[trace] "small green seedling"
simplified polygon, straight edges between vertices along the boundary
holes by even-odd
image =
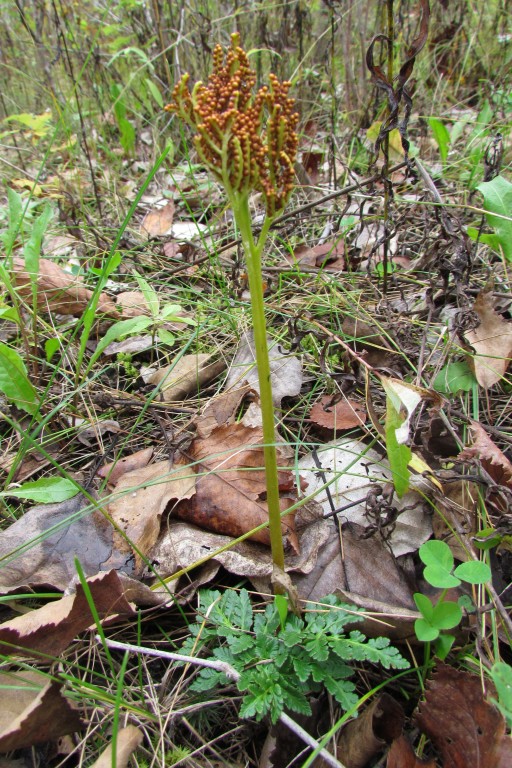
[[[285,709],[305,714],[311,713],[307,695],[325,687],[345,711],[354,707],[358,700],[354,683],[349,679],[353,673],[348,661],[380,663],[384,668],[408,668],[409,664],[391,644],[388,638],[381,637],[368,639],[358,630],[345,633],[346,626],[362,620],[359,610],[343,603],[333,595],[327,596],[318,603],[308,603],[303,617],[281,611],[275,602],[268,604],[263,612],[254,612],[247,590],[237,591],[229,590],[223,593],[207,590],[201,592],[197,621],[189,627],[191,633],[180,650],[183,654],[198,655],[204,648],[210,648],[214,659],[227,663],[240,674],[237,685],[242,694],[241,717],[260,719],[269,714],[274,723]],[[191,690],[203,692],[230,682],[223,671],[204,667],[190,686]]]
[[[490,568],[486,563],[476,560],[465,562],[454,568],[454,556],[446,542],[431,540],[420,546],[419,555],[425,566],[423,575],[428,583],[443,590],[435,606],[430,599],[421,593],[414,593],[415,603],[422,617],[415,622],[415,632],[418,639],[429,644],[434,641],[436,654],[440,659],[446,659],[455,639],[453,635],[442,633],[459,625],[462,619],[461,600],[464,605],[463,597],[459,602],[445,600],[447,590],[458,586],[463,582],[475,585],[484,583],[490,580],[491,576]]]

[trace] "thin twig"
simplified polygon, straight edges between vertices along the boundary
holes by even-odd
[[[222,673],[235,682],[240,678],[240,673],[229,663],[218,660],[209,660],[145,647],[106,639],[106,645],[111,649],[127,651],[144,655],[157,657],[179,662],[188,663],[213,669]],[[319,742],[307,733],[299,724],[283,712],[278,719],[309,746],[315,750],[319,748]],[[318,752],[329,765],[335,768],[346,768],[333,755],[324,748]],[[99,645],[103,643],[102,638],[97,634],[95,638]]]

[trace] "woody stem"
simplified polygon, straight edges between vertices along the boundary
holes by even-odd
[[[254,338],[255,352],[259,383],[264,447],[264,456],[272,558],[275,565],[282,570],[284,569],[284,552],[282,536],[274,417],[266,325],[264,309],[261,257],[272,219],[267,215],[257,242],[254,239],[252,228],[248,197],[246,193],[234,194],[231,201],[235,219],[239,229],[245,254],[250,293]]]

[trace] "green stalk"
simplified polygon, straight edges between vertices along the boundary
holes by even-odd
[[[267,493],[267,501],[269,517],[269,529],[273,562],[279,569],[284,570],[284,553],[281,524],[274,415],[268,347],[263,295],[261,260],[262,252],[272,221],[271,217],[266,216],[258,241],[254,241],[248,198],[248,194],[235,194],[231,201],[234,215],[240,234],[246,257],[246,263],[250,294],[256,359],[260,391],[264,448],[264,457]]]

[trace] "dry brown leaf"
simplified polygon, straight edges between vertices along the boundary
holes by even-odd
[[[33,587],[39,585],[48,585],[63,591],[76,576],[74,559],[78,552],[86,577],[96,574],[111,554],[113,529],[100,510],[91,510],[83,514],[78,514],[89,506],[89,502],[80,494],[66,501],[54,504],[42,504],[34,506],[1,534],[0,541],[0,557],[2,561],[0,572],[0,594],[7,594],[20,587]],[[28,546],[32,540],[34,545]]]
[[[133,725],[128,725],[117,732],[115,759],[113,763],[113,750],[111,744],[103,751],[98,759],[92,764],[91,768],[111,768],[113,764],[118,768],[126,768],[131,755],[140,745],[143,739],[143,733],[139,728]]]
[[[209,400],[203,412],[197,419],[195,423],[198,436],[202,438],[207,438],[215,428],[231,423],[243,399],[249,392],[253,391],[251,385],[246,385],[235,389],[231,389],[213,397]]]
[[[438,663],[434,672],[426,687],[425,701],[420,704],[416,718],[419,727],[430,739],[439,751],[443,760],[443,768],[509,768],[512,763],[512,739],[506,735],[505,720],[499,711],[487,701],[482,689],[482,681],[479,676],[460,671],[446,664]]]
[[[83,313],[92,299],[93,292],[85,287],[80,277],[72,275],[66,272],[54,262],[47,259],[39,259],[39,272],[37,276],[37,293],[38,307],[42,312],[53,311],[61,314],[78,315]],[[14,257],[13,264],[14,282],[20,295],[31,305],[32,297],[31,278],[25,267],[23,259]],[[106,294],[101,293],[97,309],[98,313],[108,314],[117,318],[120,316],[115,304]]]
[[[309,418],[313,423],[334,433],[344,430],[351,429],[365,423],[366,419],[366,411],[363,404],[351,398],[344,398],[333,404],[332,395],[326,395],[314,404],[309,414]]]
[[[476,379],[481,386],[487,389],[497,383],[503,376],[510,364],[512,356],[512,323],[505,320],[494,309],[493,303],[494,299],[491,291],[482,291],[477,297],[473,308],[480,320],[480,324],[476,329],[465,332],[465,340],[473,347],[475,354],[469,358],[469,363],[473,367]]]
[[[116,305],[120,310],[120,314],[124,318],[129,318],[144,315],[149,315],[150,311],[148,305],[142,292],[137,290],[126,291],[118,295],[116,299]]]
[[[139,470],[147,466],[153,455],[154,449],[150,447],[136,452],[111,463],[104,465],[98,470],[97,475],[102,478],[108,478],[108,486],[114,486],[118,482],[122,475],[135,470]]]
[[[386,693],[382,693],[375,698],[359,715],[356,720],[352,720],[340,732],[336,748],[336,757],[347,768],[364,768],[374,756],[383,751],[387,745],[400,736],[405,720],[405,714],[402,707],[393,697]],[[328,764],[323,761],[319,764],[326,768]]]
[[[160,389],[162,398],[166,403],[181,400],[192,394],[197,393],[200,388],[211,381],[224,370],[225,365],[222,360],[211,362],[211,354],[183,355],[176,363],[159,369],[146,380],[156,386],[161,385]]]
[[[180,502],[173,511],[178,517],[206,529],[236,537],[240,536],[268,521],[268,508],[265,501],[266,493],[262,431],[258,428],[248,428],[240,423],[215,429],[207,439],[196,438],[186,454],[190,460],[198,462],[197,468],[198,476],[195,495],[189,500]],[[280,470],[278,474],[280,492],[288,494],[280,499],[282,512],[294,503],[294,476],[292,472]],[[286,543],[298,552],[298,543],[294,527],[294,513],[281,517],[281,527]],[[254,534],[251,539],[270,545],[268,528]],[[278,462],[281,455],[284,449],[277,446]]]
[[[344,253],[345,249],[343,239],[336,242],[328,242],[314,246],[301,245],[296,248],[292,256],[286,254],[286,259],[292,263],[297,263],[303,266],[307,266],[315,268],[325,268],[329,270],[333,270],[340,271],[345,269]]]
[[[57,657],[65,650],[76,636],[95,622],[81,584],[78,584],[76,594],[66,596],[57,601],[48,603],[41,607],[17,617],[0,625],[0,653],[12,655],[13,653],[37,657],[41,654]],[[87,580],[94,604],[101,619],[114,615],[133,617],[137,614],[126,599],[121,581],[114,570],[98,575]]]
[[[156,209],[147,213],[141,225],[141,232],[150,238],[163,236],[168,233],[172,226],[174,218],[175,208],[173,200],[169,200],[164,206]]]
[[[392,744],[387,759],[386,768],[436,768],[437,765],[434,759],[428,760],[422,760],[417,757],[411,745],[405,736],[401,735]]]
[[[0,699],[0,753],[30,747],[34,745],[57,739],[63,735],[76,732],[83,727],[78,711],[73,708],[68,700],[62,696],[60,683],[49,680],[47,676],[35,670],[26,669],[18,672],[4,671],[0,673],[0,685],[3,689]]]
[[[458,458],[462,460],[476,458],[491,477],[498,485],[504,485],[512,488],[512,463],[498,447],[489,436],[484,429],[478,422],[472,421],[471,423],[470,430],[473,441],[471,446],[466,448],[459,454]]]
[[[345,337],[347,337],[353,347],[359,352],[364,351],[364,358],[368,364],[375,368],[385,368],[392,369],[397,366],[399,358],[396,352],[391,347],[387,339],[381,334],[377,328],[366,321],[355,316],[345,315],[342,324],[342,330]]]
[[[161,518],[170,501],[188,499],[195,494],[196,477],[193,469],[183,462],[177,461],[171,466],[168,461],[164,461],[125,473],[120,478],[115,488],[116,498],[108,504],[108,511],[113,521],[124,532],[125,536],[116,531],[113,537],[119,551],[131,551],[133,544],[137,573],[144,563],[140,555],[146,555],[156,542],[160,531]]]

